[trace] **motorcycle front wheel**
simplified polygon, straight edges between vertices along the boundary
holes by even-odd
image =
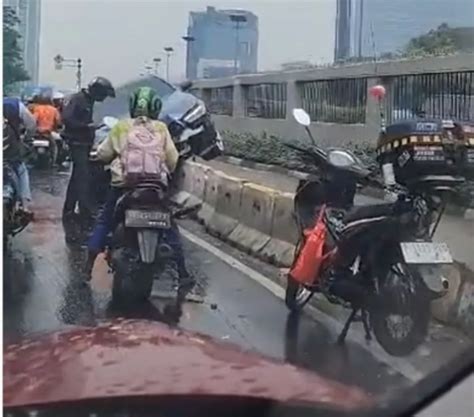
[[[287,285],[285,295],[285,303],[289,310],[295,313],[300,312],[313,296],[314,292],[308,289],[296,281],[288,274],[287,281]]]
[[[371,327],[377,340],[387,353],[396,356],[405,356],[411,353],[424,341],[428,331],[430,316],[430,299],[421,284],[421,278],[416,276],[416,270],[410,270],[405,263],[398,263],[391,266],[378,292],[372,301],[369,310]]]
[[[310,300],[313,296],[314,292],[307,289],[305,286],[294,280],[289,273],[287,276],[287,285],[285,293],[285,303],[288,309],[293,313],[299,313]],[[303,246],[303,240],[300,240],[297,245],[295,250],[295,254],[292,266],[293,267],[300,253]]]

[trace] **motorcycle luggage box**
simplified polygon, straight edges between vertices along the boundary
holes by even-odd
[[[395,176],[398,183],[406,185],[410,182],[414,182],[417,177],[429,175],[458,175],[463,169],[463,162],[462,155],[467,148],[466,143],[460,135],[461,131],[460,123],[455,121],[432,118],[419,118],[412,120],[400,121],[388,126],[385,131],[380,134],[377,146],[377,159],[380,165],[387,163],[393,163]]]

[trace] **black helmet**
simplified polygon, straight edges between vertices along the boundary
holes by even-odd
[[[90,95],[94,101],[99,101],[99,102],[103,101],[108,97],[115,98],[115,90],[111,82],[107,79],[99,76],[94,78],[88,85],[88,91]]]
[[[39,94],[37,103],[46,105],[47,104],[52,104],[52,98],[50,93],[46,91],[43,91]]]

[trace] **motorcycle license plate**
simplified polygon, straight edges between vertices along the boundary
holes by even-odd
[[[47,140],[34,140],[33,142],[33,146],[36,147],[40,148],[49,147],[49,141]]]
[[[126,210],[125,217],[125,226],[132,228],[150,228],[167,229],[171,227],[171,217],[170,213],[166,212],[152,210]]]
[[[46,151],[47,150],[43,147],[39,147],[38,149],[37,147],[38,154],[44,154]]]
[[[449,249],[446,243],[426,242],[402,242],[400,244],[405,261],[409,264],[449,264],[453,263],[453,259]]]

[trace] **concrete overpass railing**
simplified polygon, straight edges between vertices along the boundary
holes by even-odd
[[[219,129],[242,133],[247,132],[255,134],[265,132],[281,137],[299,137],[303,135],[302,129],[292,120],[291,109],[302,106],[310,114],[313,121],[311,128],[315,136],[325,145],[342,145],[352,142],[374,142],[379,132],[380,112],[377,104],[369,98],[368,89],[372,86],[380,83],[386,86],[385,112],[388,121],[410,117],[417,111],[424,110],[429,114],[447,118],[474,119],[474,54],[460,54],[441,57],[427,57],[414,60],[404,60],[310,69],[236,76],[219,79],[197,80],[194,85],[194,93],[200,96],[207,104]]]

